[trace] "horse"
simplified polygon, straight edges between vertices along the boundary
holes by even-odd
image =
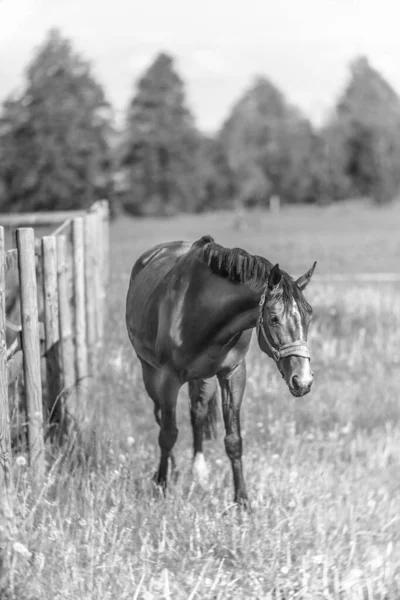
[[[177,396],[181,387],[188,382],[193,443],[193,474],[201,484],[207,484],[208,474],[203,452],[203,439],[210,439],[215,433],[218,405],[217,383],[221,392],[225,450],[232,467],[235,503],[247,506],[248,498],[242,465],[242,446],[240,413],[246,382],[246,356],[255,326],[259,348],[275,362],[292,395],[298,398],[310,392],[313,381],[307,337],[313,309],[303,295],[316,267],[316,261],[309,271],[295,280],[279,266],[258,255],[253,255],[240,248],[226,248],[216,243],[209,234],[194,242],[176,241],[158,244],[142,254],[132,268],[126,299],[126,326],[129,339],[140,362],[145,389],[154,403],[154,414],[159,427],[160,462],[154,480],[166,494],[169,460],[172,475],[177,472],[173,450],[178,434],[176,415]]]

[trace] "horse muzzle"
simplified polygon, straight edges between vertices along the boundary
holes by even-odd
[[[310,392],[313,382],[313,374],[311,371],[310,376],[306,377],[301,377],[296,374],[292,375],[288,383],[289,390],[294,397],[302,397]]]

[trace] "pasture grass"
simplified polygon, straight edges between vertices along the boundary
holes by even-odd
[[[49,474],[44,488],[36,489],[26,466],[15,465],[17,533],[12,562],[10,587],[3,597],[21,600],[210,599],[399,599],[400,593],[400,406],[398,389],[400,378],[400,288],[395,284],[311,283],[306,295],[315,310],[309,338],[316,377],[312,393],[303,399],[293,399],[271,360],[260,353],[254,339],[248,357],[248,381],[242,412],[245,473],[252,509],[248,514],[234,509],[230,465],[224,451],[222,422],[218,427],[218,439],[206,443],[206,459],[210,469],[210,483],[206,491],[193,483],[191,475],[191,432],[186,388],[182,390],[178,410],[180,432],[176,452],[182,477],[170,486],[165,500],[150,483],[158,461],[157,433],[152,404],[145,393],[138,364],[125,332],[124,313],[127,275],[139,251],[162,239],[191,239],[204,233],[215,234],[216,241],[261,251],[265,238],[259,233],[250,234],[253,226],[237,231],[230,221],[213,220],[212,215],[195,218],[181,217],[175,223],[123,220],[113,226],[112,282],[109,288],[105,351],[101,359],[100,374],[85,410],[86,417],[81,423],[82,438],[67,456],[48,448]],[[271,224],[267,256],[298,276],[319,256],[319,248],[312,236],[297,249],[283,243],[288,231],[297,231],[302,216],[281,221],[286,233],[281,240]],[[383,266],[372,247],[369,252],[365,242],[360,267],[350,254],[344,256],[344,272],[371,270],[370,264]],[[351,237],[365,237],[350,232],[332,244],[325,271],[331,272]],[[395,245],[388,232],[386,242]]]

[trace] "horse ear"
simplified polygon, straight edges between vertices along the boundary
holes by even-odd
[[[310,281],[311,278],[315,269],[317,262],[315,261],[313,265],[309,271],[305,274],[301,276],[297,279],[296,283],[300,290],[304,290]]]
[[[279,264],[276,264],[271,270],[269,275],[268,282],[268,289],[271,290],[277,287],[279,284],[282,278],[282,274],[279,267]]]

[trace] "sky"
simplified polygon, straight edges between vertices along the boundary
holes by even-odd
[[[108,98],[113,104],[119,119],[123,116],[137,80],[161,50],[172,54],[177,68],[186,83],[187,101],[201,129],[211,133],[220,126],[232,107],[257,75],[266,76],[317,125],[322,121],[333,107],[348,78],[348,64],[356,55],[364,54],[400,94],[400,3],[392,0],[111,0],[0,0],[0,102],[23,85],[24,70],[51,27],[59,27],[64,35],[71,39],[75,49],[92,62],[94,75],[104,86]]]

